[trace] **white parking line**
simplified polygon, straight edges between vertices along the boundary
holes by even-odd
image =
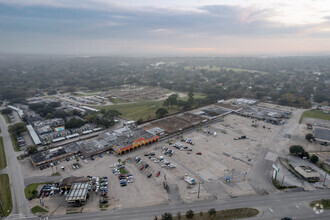
[[[269,210],[273,213],[273,211],[269,206]]]

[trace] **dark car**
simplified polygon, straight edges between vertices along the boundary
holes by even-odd
[[[290,217],[285,217],[281,218],[281,220],[292,220],[292,218]]]
[[[196,155],[202,155],[202,153],[201,152],[197,152]]]
[[[92,155],[91,160],[94,160],[94,156],[93,157]]]
[[[146,176],[149,178],[153,175],[150,173]]]
[[[149,166],[149,164],[147,164],[143,167],[148,168]]]
[[[157,177],[160,175],[160,171],[159,170],[156,174],[156,178]]]

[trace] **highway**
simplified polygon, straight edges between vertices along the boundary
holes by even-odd
[[[330,190],[323,190],[304,192],[278,193],[270,195],[259,196],[261,195],[226,199],[220,200],[215,200],[199,201],[191,203],[185,203],[169,205],[161,205],[126,209],[103,211],[92,213],[83,213],[49,217],[49,219],[59,219],[63,220],[68,219],[74,219],[87,220],[91,219],[95,220],[100,219],[126,219],[124,220],[132,219],[139,220],[154,219],[155,214],[159,217],[166,212],[170,212],[175,215],[179,210],[182,214],[191,209],[196,213],[203,211],[207,211],[211,208],[219,210],[248,207],[253,208],[257,208],[260,212],[257,216],[250,219],[279,219],[286,216],[290,216],[294,219],[330,219],[330,211],[326,210],[321,214],[316,214],[313,209],[309,205],[310,201],[327,198],[330,198]]]
[[[7,173],[9,176],[10,186],[13,204],[13,208],[11,214],[8,218],[12,220],[12,215],[19,216],[19,217],[30,216],[32,215],[30,209],[29,203],[25,197],[24,190],[24,183],[23,176],[21,172],[21,169],[18,163],[17,158],[18,154],[14,151],[10,136],[8,132],[8,127],[4,118],[1,114],[0,117],[1,135],[3,138],[4,146],[6,155],[7,167],[0,173]]]

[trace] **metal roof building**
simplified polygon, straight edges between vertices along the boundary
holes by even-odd
[[[70,203],[82,203],[86,201],[88,193],[88,189],[90,185],[90,183],[88,182],[76,182],[78,183],[73,183],[67,196],[65,200]]]
[[[317,141],[326,142],[330,142],[330,129],[319,127],[314,127],[313,132],[313,134],[315,138]]]
[[[27,128],[29,133],[32,138],[35,145],[37,145],[41,144],[41,142],[38,136],[32,126],[33,125],[27,125]]]

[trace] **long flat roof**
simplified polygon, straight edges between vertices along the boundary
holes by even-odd
[[[33,140],[34,144],[38,145],[42,143],[41,142],[38,136],[32,126],[33,125],[27,125],[28,132],[29,132]]]
[[[67,196],[66,199],[66,201],[71,202],[73,202],[77,200],[86,200],[88,192],[88,186],[91,184],[88,182],[76,182],[78,183],[73,183],[71,187],[70,191]]]
[[[313,131],[315,139],[318,139],[324,141],[330,142],[330,129],[319,127],[314,127]]]

